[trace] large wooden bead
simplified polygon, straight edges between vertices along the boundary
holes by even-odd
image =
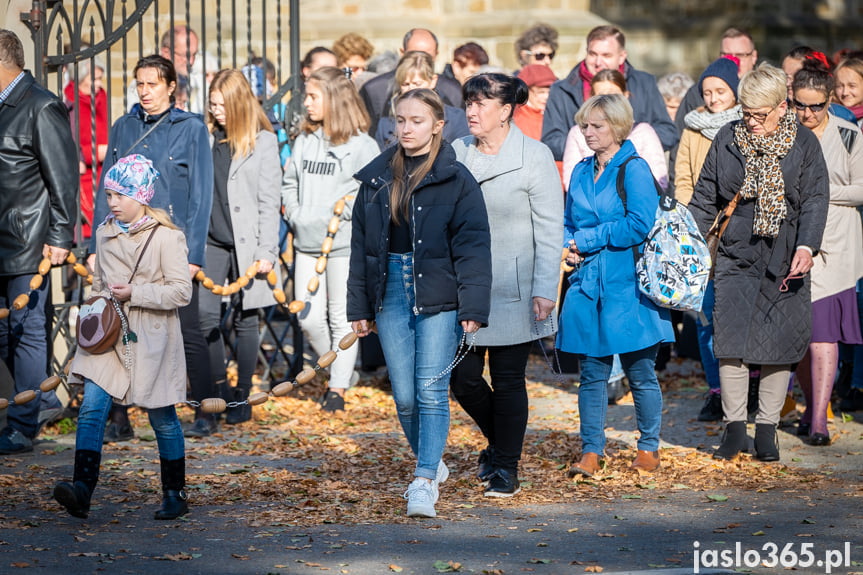
[[[16,297],[13,301],[13,305],[12,307],[16,310],[20,310],[24,308],[29,302],[29,294],[23,293]]]
[[[40,390],[46,393],[55,390],[59,386],[61,381],[59,377],[55,375],[48,378],[43,381],[40,385]]]
[[[88,285],[92,285],[93,283],[93,276],[92,274],[88,274],[86,280],[86,281]]]
[[[331,252],[333,244],[333,237],[326,237],[323,241],[321,251],[324,254],[328,254]]]
[[[323,255],[318,258],[315,267],[316,273],[321,274],[326,270],[327,264],[327,256]]]
[[[275,287],[278,279],[275,269],[269,271],[266,277],[268,283],[271,287]]]
[[[223,295],[224,291],[224,290],[223,286],[217,285],[213,285],[215,286],[212,286],[211,290],[214,295]]]
[[[275,396],[280,397],[286,395],[293,389],[294,385],[291,381],[285,381],[278,384],[271,389],[271,393]]]
[[[320,367],[325,368],[329,366],[336,359],[337,355],[336,351],[330,350],[320,357],[317,362]]]
[[[194,276],[197,281],[202,282],[206,279],[206,275],[204,271],[202,270],[198,270],[198,272]]]
[[[283,290],[278,288],[277,288],[273,290],[273,295],[276,300],[279,304],[284,304],[286,300],[286,296]]]
[[[309,281],[307,288],[308,292],[311,293],[315,293],[317,290],[319,286],[319,277],[317,276],[313,276]]]
[[[296,314],[302,311],[305,307],[305,302],[298,300],[294,300],[289,304],[288,309],[291,314]]]
[[[206,289],[211,289],[214,287],[214,283],[212,279],[208,277],[206,277],[201,281],[201,285]]]
[[[73,269],[79,276],[84,277],[89,276],[89,272],[85,265],[77,263],[73,265]]]
[[[337,233],[339,226],[340,222],[340,218],[337,216],[333,216],[330,221],[328,225],[328,232],[332,234]]]
[[[42,284],[43,280],[43,276],[37,274],[32,277],[29,283],[30,290],[38,290]]]
[[[223,294],[226,295],[230,295],[234,294],[238,292],[240,288],[236,282],[232,282],[234,283],[231,283],[223,289]]]
[[[265,392],[258,392],[253,394],[248,397],[248,403],[253,406],[259,405],[264,403],[269,399],[269,394]]]
[[[239,289],[241,289],[245,287],[249,284],[250,280],[247,276],[242,276],[238,278],[236,282],[235,282]]]
[[[0,320],[5,319],[9,316],[10,312],[11,311],[7,308],[0,308]]]
[[[77,259],[73,252],[71,251],[67,253],[66,262],[70,264],[75,264],[77,260]]]
[[[249,266],[245,272],[245,276],[250,279],[256,276],[258,272],[258,266],[257,262],[255,262]]]
[[[36,398],[36,390],[27,390],[21,392],[14,396],[13,400],[16,405],[20,405],[31,401]]]
[[[38,269],[39,274],[43,275],[47,274],[51,267],[51,262],[50,258],[45,257],[39,264]]]
[[[356,333],[350,332],[341,339],[339,343],[339,348],[342,350],[346,350],[352,346],[357,341],[358,337]]]
[[[333,211],[334,211],[334,215],[341,216],[344,210],[345,206],[346,203],[344,198],[340,198],[336,203]]]
[[[306,368],[297,375],[295,379],[298,384],[305,384],[311,381],[315,377],[316,373],[315,369],[310,368]]]
[[[4,398],[0,398],[0,410],[3,410],[7,409],[9,403],[7,399]]]
[[[221,413],[225,411],[226,407],[226,403],[224,399],[220,398],[206,398],[201,403],[201,410],[205,413]]]

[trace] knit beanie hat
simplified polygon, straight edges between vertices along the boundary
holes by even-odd
[[[730,87],[734,94],[736,100],[739,81],[738,75],[739,69],[739,61],[733,56],[721,57],[710,64],[701,75],[698,85],[700,94],[703,98],[703,81],[708,77],[716,77],[724,81]]]
[[[149,205],[155,191],[155,181],[160,176],[149,159],[141,155],[133,154],[120,159],[106,172],[104,184],[105,189],[110,190],[129,197],[144,205]]]

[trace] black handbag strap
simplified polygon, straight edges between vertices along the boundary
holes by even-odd
[[[141,136],[119,157],[125,157],[139,144],[159,126],[170,114],[170,110],[165,112],[161,118],[157,121]]]
[[[159,225],[158,222],[153,228],[150,233],[137,259],[136,263],[134,267],[131,275],[127,283],[131,284],[143,257]]]

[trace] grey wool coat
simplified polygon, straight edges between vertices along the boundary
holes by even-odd
[[[278,245],[280,218],[282,174],[277,139],[274,133],[263,130],[257,133],[254,150],[248,155],[231,161],[228,178],[227,191],[239,274],[243,274],[253,262],[260,260],[271,261],[277,276],[277,286],[281,286],[280,268],[278,256]],[[275,305],[276,301],[265,277],[259,275],[252,279],[242,290],[242,307],[247,310]],[[212,147],[213,139],[211,134],[210,141]]]
[[[489,219],[492,265],[491,304],[488,326],[477,331],[476,344],[483,346],[515,345],[550,335],[556,331],[556,315],[540,323],[534,321],[533,296],[556,301],[563,236],[563,198],[560,185],[560,177],[551,153],[547,146],[524,135],[515,125],[511,123],[509,133],[499,152],[485,170],[472,135],[452,143],[458,160],[466,165],[481,186]]]
[[[812,319],[810,295],[810,276],[787,282],[788,291],[780,291],[798,246],[807,246],[817,254],[821,244],[828,209],[829,191],[828,173],[818,140],[809,129],[798,125],[796,142],[781,163],[784,178],[787,213],[776,238],[755,237],[752,232],[756,199],[740,201],[721,240],[715,265],[714,351],[718,359],[741,359],[746,364],[782,365],[795,364],[802,359],[810,343]],[[718,213],[730,202],[743,184],[745,160],[733,140],[733,126],[738,122],[731,122],[719,131],[707,155],[689,207],[702,233],[706,234]]]

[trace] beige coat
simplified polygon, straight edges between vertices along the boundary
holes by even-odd
[[[813,302],[855,287],[858,278],[863,277],[863,229],[857,206],[863,205],[863,135],[858,127],[831,114],[820,141],[829,174],[830,196],[827,219],[819,254],[815,257],[811,277],[811,294]],[[849,153],[842,141],[840,127],[857,135]]]
[[[96,356],[78,348],[70,370],[70,382],[79,383],[89,378],[122,404],[134,404],[144,408],[158,408],[182,402],[186,397],[186,367],[181,330],[177,309],[191,302],[192,289],[187,258],[188,249],[182,232],[159,225],[132,281],[132,298],[124,304],[130,329],[137,335],[137,342],[131,342],[131,371],[124,367],[125,346],[120,339],[113,350]],[[156,223],[152,221],[126,235],[112,219],[97,230],[93,295],[108,295],[108,283],[126,283],[145,242]]]
[[[686,205],[691,201],[694,188],[711,145],[712,141],[697,131],[686,129],[682,134],[675,162],[675,196],[678,201]]]

